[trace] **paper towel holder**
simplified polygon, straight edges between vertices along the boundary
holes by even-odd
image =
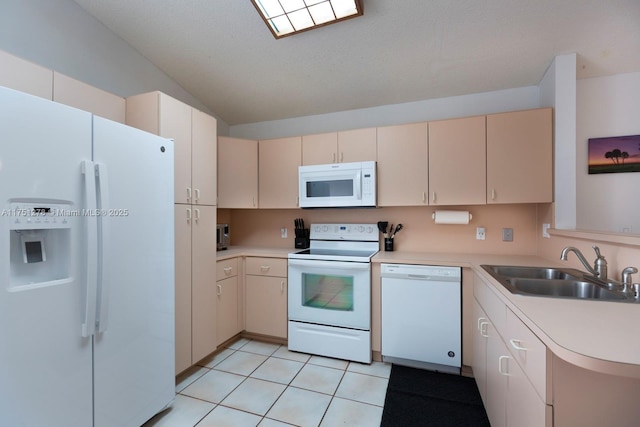
[[[468,220],[465,222],[461,222],[458,224],[463,224],[471,222],[472,218],[472,214],[470,212],[466,211],[434,211],[431,216],[434,221],[436,221],[437,213],[438,212],[439,212],[446,215],[450,213],[455,214],[464,214],[466,218],[468,215]],[[451,224],[455,224],[458,222],[451,222]]]

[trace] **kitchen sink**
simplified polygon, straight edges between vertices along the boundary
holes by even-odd
[[[599,285],[589,282],[575,280],[543,279],[511,278],[506,280],[516,291],[515,293],[552,297],[565,298],[590,299],[615,300],[623,300],[627,298],[623,295],[609,290]]]
[[[596,283],[587,279],[587,274],[579,270],[566,268],[490,265],[482,265],[482,268],[486,271],[511,293],[520,295],[559,298],[582,299],[627,302],[636,302],[635,298],[629,298],[623,293],[608,289],[606,285]]]
[[[581,271],[572,269],[564,269],[544,267],[533,267],[511,266],[486,266],[485,270],[503,277],[511,277],[537,279],[544,279],[549,280],[553,279],[570,280],[582,280],[584,275]]]

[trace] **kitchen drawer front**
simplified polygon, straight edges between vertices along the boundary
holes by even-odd
[[[551,396],[547,396],[547,348],[529,328],[509,309],[507,309],[507,330],[504,336],[507,346],[515,359],[543,401],[548,404],[551,404]]]
[[[490,285],[486,284],[483,279],[476,275],[476,280],[474,280],[474,296],[481,306],[491,321],[494,327],[503,338],[505,337],[506,329],[506,306],[492,290]]]
[[[238,258],[232,258],[227,260],[217,261],[216,266],[216,281],[222,280],[231,277],[238,275]]]
[[[287,259],[259,257],[246,257],[246,275],[255,275],[279,277],[287,277]]]

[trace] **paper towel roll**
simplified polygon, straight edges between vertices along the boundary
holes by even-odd
[[[468,224],[472,218],[472,215],[467,211],[459,211],[439,210],[441,211],[436,211],[432,214],[432,218],[434,219],[436,224]]]

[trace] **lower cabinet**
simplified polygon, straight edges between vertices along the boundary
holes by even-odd
[[[245,266],[246,294],[246,303],[245,307],[247,332],[280,338],[287,338],[287,259],[255,257],[247,257]]]
[[[500,300],[480,277],[476,276],[474,283],[474,320],[475,324],[473,369],[475,378],[492,427],[549,427],[553,425],[550,387],[548,387],[550,367],[550,354],[542,342]]]
[[[192,309],[192,357],[194,364],[216,350],[217,346],[240,332],[238,322],[238,258],[233,258],[225,260],[217,261],[215,265],[216,269],[215,281],[212,274],[209,280],[194,287]]]
[[[239,278],[239,258],[234,258],[217,262],[216,289],[216,319],[217,345],[221,344],[240,332],[241,328],[238,321]]]

